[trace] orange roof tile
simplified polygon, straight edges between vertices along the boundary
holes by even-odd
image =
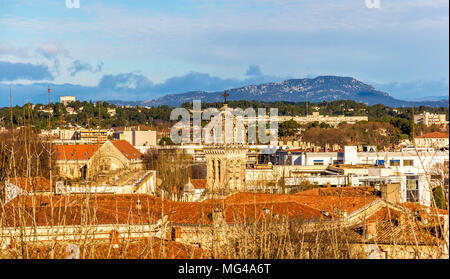
[[[195,189],[206,189],[206,179],[191,179],[191,182]]]
[[[323,188],[317,188],[296,193],[295,195],[300,195],[317,196],[315,195],[324,196],[337,196],[356,197],[371,196],[375,196],[378,192],[375,188],[368,186],[362,186],[354,187],[350,186],[349,187],[345,187]]]
[[[431,133],[424,134],[421,136],[416,136],[416,138],[449,138],[449,135],[446,133],[437,132],[433,132]]]
[[[99,148],[102,145],[94,144],[87,144],[85,145],[56,145],[57,159],[58,160],[89,160],[93,155]]]
[[[125,140],[116,140],[111,142],[128,160],[136,159],[141,159],[143,156],[143,154],[127,141]]]
[[[178,242],[155,237],[139,238],[130,238],[119,235],[119,242],[117,248],[112,247],[109,239],[99,239],[87,242],[73,240],[69,242],[59,241],[55,243],[51,242],[32,242],[23,244],[28,253],[26,258],[31,259],[65,259],[68,255],[65,248],[70,244],[74,244],[78,246],[80,250],[80,259],[208,259],[212,258],[212,254],[207,250]],[[9,258],[18,258],[20,251],[14,248],[3,250],[3,254]]]
[[[12,178],[8,179],[9,182],[21,188],[26,191],[32,192],[33,191],[52,191],[52,188],[48,179],[41,177],[20,177],[16,178]]]
[[[449,214],[449,210],[446,210],[434,207],[425,206],[415,202],[405,202],[403,203],[399,203],[399,205],[410,210],[411,211],[415,212],[419,210],[429,210],[429,213],[432,214],[448,215]]]
[[[256,193],[237,193],[230,196],[225,199],[225,204],[252,204],[269,203],[290,202],[294,202],[306,205],[320,211],[325,211],[331,214],[334,214],[335,209],[345,210],[347,213],[351,213],[365,206],[380,198],[374,195],[360,196],[331,196],[319,195],[319,189],[313,189],[317,191],[310,191],[309,195],[291,194],[278,194]],[[211,200],[208,200],[207,203],[211,203]]]

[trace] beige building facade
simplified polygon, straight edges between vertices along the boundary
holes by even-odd
[[[447,125],[449,121],[446,121],[446,115],[444,114],[435,114],[427,112],[423,112],[423,113],[418,115],[414,115],[414,123],[417,124],[423,124],[427,126],[436,125]]]

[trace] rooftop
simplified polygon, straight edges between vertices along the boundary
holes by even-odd
[[[127,141],[125,140],[116,140],[110,142],[129,160],[137,159],[141,159],[143,156],[143,154]]]
[[[437,132],[433,132],[431,133],[424,134],[421,136],[416,136],[416,138],[449,138],[449,134],[445,133]]]
[[[39,177],[27,177],[29,178],[22,177],[18,177],[16,178],[12,178],[8,179],[9,182],[21,188],[26,191],[31,192],[36,191],[41,192],[45,192],[52,191],[52,185],[51,187],[50,182],[47,178]]]
[[[96,144],[83,144],[81,145],[56,145],[57,153],[56,152],[57,158],[57,160],[89,160],[93,155],[100,147],[102,145]]]

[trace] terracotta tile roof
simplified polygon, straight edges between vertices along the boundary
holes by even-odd
[[[276,202],[278,203],[254,204],[243,204],[226,206],[225,215],[227,223],[231,224],[235,223],[252,222],[256,220],[259,221],[271,221],[294,220],[310,220],[314,219],[331,218],[331,216],[324,216],[319,210],[294,202]]]
[[[20,177],[16,178],[12,178],[8,179],[9,182],[21,188],[26,191],[31,192],[36,191],[41,192],[45,192],[52,191],[52,187],[49,180],[45,178],[41,177],[28,177],[30,178],[23,177]]]
[[[34,224],[38,226],[59,225],[79,225],[85,222],[92,224],[143,224],[154,223],[166,215],[168,223],[189,225],[202,224],[207,225],[212,223],[212,213],[214,208],[222,208],[227,223],[237,223],[255,219],[259,220],[269,212],[278,218],[299,219],[305,219],[322,218],[320,211],[303,204],[288,201],[254,204],[226,204],[218,202],[213,207],[213,203],[185,202],[177,202],[169,200],[165,200],[149,195],[126,195],[97,195],[47,196],[43,195],[29,196],[20,196],[7,204],[4,210],[3,226],[8,227],[19,226],[21,220],[28,226]],[[19,206],[22,212],[29,212],[25,214],[23,220],[19,218]],[[136,206],[139,199],[141,205],[139,211]]]
[[[307,205],[314,208],[334,214],[337,209],[345,211],[348,215],[363,207],[370,204],[380,198],[375,196],[363,197],[348,197],[326,196],[303,196],[297,195],[296,201]]]
[[[424,134],[421,136],[416,136],[416,138],[449,138],[449,135],[446,133],[437,132],[433,132],[431,133]]]
[[[30,214],[24,214],[23,222],[28,226],[35,224],[38,226],[59,225],[79,225],[85,222],[92,224],[144,224],[153,223],[162,218],[162,199],[148,195],[106,195],[88,195],[50,196],[44,195],[24,196],[20,196],[9,202],[4,209],[0,208],[0,216],[4,213],[5,218],[0,218],[3,226],[8,227],[20,226],[20,212],[28,212]],[[136,207],[138,198],[142,206],[140,211]],[[164,207],[172,202],[168,200],[164,200]]]
[[[93,155],[100,147],[102,145],[94,144],[87,144],[85,145],[56,145],[56,150],[57,160],[89,160]]]
[[[405,202],[403,203],[397,203],[401,206],[408,209],[413,212],[420,210],[430,211],[428,212],[431,214],[449,215],[449,211],[447,210],[427,206],[419,204],[420,203],[410,202]]]
[[[369,217],[365,219],[365,222],[381,222],[390,221],[398,219],[401,214],[403,214],[402,212],[388,207],[384,207],[378,210]]]
[[[376,235],[369,239],[366,240],[363,225],[359,225],[345,229],[340,236],[344,237],[340,240],[349,243],[364,243],[368,244],[370,243],[394,245],[437,245],[442,244],[442,240],[434,236],[428,231],[422,228],[415,223],[410,221],[408,225],[399,226],[396,222],[386,221],[384,222],[376,222]],[[305,238],[306,240],[315,241],[317,232],[306,234]]]
[[[206,179],[191,179],[191,182],[195,189],[206,189]]]
[[[56,242],[24,243],[24,248],[27,252],[27,259],[65,259],[68,255],[65,248],[70,244],[74,244],[78,246],[80,250],[80,259],[212,259],[212,254],[207,250],[193,246],[174,241],[160,239],[156,237],[140,238],[124,238],[119,235],[118,247],[114,249],[109,239],[98,239],[84,243],[80,241],[69,241],[71,242],[60,241]],[[18,258],[18,256],[23,256],[18,249],[12,248],[1,251],[6,258]]]
[[[376,243],[403,244],[439,244],[439,239],[432,235],[425,229],[419,226],[414,222],[407,222],[407,224],[402,226],[397,225],[393,222],[381,222],[377,224],[377,235],[375,239]]]
[[[111,142],[128,160],[137,159],[141,159],[143,156],[143,154],[127,141],[125,140],[116,140]]]
[[[225,203],[230,204],[254,204],[263,203],[286,202],[294,202],[309,206],[317,210],[327,212],[330,214],[334,214],[336,208],[345,211],[349,214],[361,208],[366,205],[367,205],[380,198],[374,195],[366,196],[329,196],[319,195],[318,189],[314,189],[315,191],[308,192],[308,195],[292,194],[277,194],[255,193],[237,193],[230,196],[225,199]],[[204,202],[211,202],[210,200]]]
[[[353,187],[342,187],[322,188],[318,188],[305,191],[296,193],[295,195],[316,196],[334,196],[353,197],[376,196],[378,191],[374,188],[369,186],[363,186]]]

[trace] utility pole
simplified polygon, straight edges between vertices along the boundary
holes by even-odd
[[[306,100],[305,104],[306,110],[306,116],[308,116],[309,109],[309,105],[308,96],[309,93],[307,92],[305,96]]]
[[[49,139],[49,175],[50,187],[53,187],[52,180],[52,147],[51,128],[51,101],[50,94],[51,90],[49,86],[48,87],[48,105],[49,119],[48,123]]]
[[[49,130],[51,130],[51,114],[50,116],[51,112],[50,114],[51,109],[50,111],[51,107],[51,101],[50,94],[51,90],[49,86],[48,87],[48,113],[49,111],[48,126]]]
[[[412,140],[413,145],[414,144],[415,130],[415,125],[414,116],[415,112],[414,105],[412,107],[412,138],[411,136]]]

